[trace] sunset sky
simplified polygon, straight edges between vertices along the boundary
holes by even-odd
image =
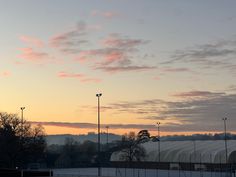
[[[105,131],[104,126],[109,124],[110,132],[122,134],[134,130],[147,129],[156,134],[156,122],[160,121],[162,134],[172,134],[179,133],[184,134],[212,132],[223,132],[223,117],[227,117],[227,129],[234,133],[236,124],[236,0],[206,0],[202,1],[192,0],[60,0],[23,0],[19,1],[11,0],[0,0],[0,19],[1,23],[0,36],[0,84],[0,112],[21,114],[20,106],[25,106],[24,117],[34,123],[42,123],[45,127],[47,134],[62,134],[67,133],[78,134],[96,131],[97,121],[97,100],[96,93],[102,93],[101,102],[101,116],[102,130]]]

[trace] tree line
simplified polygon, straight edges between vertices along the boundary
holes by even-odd
[[[87,166],[85,167],[96,165],[99,161],[103,163],[109,163],[111,154],[116,151],[121,151],[124,153],[123,158],[128,161],[139,160],[145,155],[145,150],[140,145],[140,143],[147,141],[150,137],[149,131],[145,130],[140,131],[137,135],[133,132],[124,135],[121,140],[112,142],[107,144],[101,144],[101,151],[99,156],[97,152],[97,142],[85,141],[82,143],[76,141],[72,138],[68,138],[63,145],[53,145],[47,146],[45,138],[45,131],[41,125],[32,126],[28,121],[23,120],[16,114],[10,114],[2,112],[0,114],[0,168],[28,168],[29,164],[35,163],[43,165],[43,167],[55,167],[62,168]]]
[[[24,120],[21,120],[16,114],[0,113],[0,167],[11,168],[21,167],[22,168],[29,163],[34,162],[41,162],[45,157],[45,151],[46,147],[45,134],[42,126],[39,125],[32,127],[31,124]]]

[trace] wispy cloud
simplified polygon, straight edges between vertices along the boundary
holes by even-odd
[[[133,71],[137,71],[135,72],[142,71],[146,71],[156,69],[156,67],[146,66],[120,66],[114,67],[116,66],[112,67],[114,66],[106,66],[102,67],[103,66],[99,67],[95,67],[95,69],[101,70],[109,73],[116,73],[120,72]]]
[[[81,82],[94,82],[96,83],[101,82],[101,79],[97,78],[91,78],[83,74],[77,73],[70,73],[62,71],[63,72],[59,72],[58,75],[59,78],[75,78],[77,79]]]
[[[122,36],[119,34],[111,34],[103,40],[102,41],[103,48],[98,49],[94,49],[85,51],[81,51],[77,58],[75,60],[80,62],[83,63],[87,63],[85,62],[92,64],[92,68],[96,70],[103,70],[101,71],[112,73],[130,71],[144,71],[151,70],[157,68],[154,66],[149,66],[136,61],[133,59],[137,56],[134,55],[139,52],[138,47],[148,43],[149,42],[144,40],[138,39],[133,39],[126,37]]]
[[[150,100],[146,100],[134,102],[121,102],[109,104],[108,106],[112,107],[113,114],[120,114],[125,113],[131,114],[131,118],[132,117],[143,119],[157,120],[161,120],[165,126],[169,127],[171,126],[176,132],[178,128],[183,131],[201,131],[205,130],[217,131],[221,130],[222,126],[221,118],[227,116],[231,121],[230,123],[232,127],[236,126],[236,122],[234,120],[236,113],[235,107],[236,107],[236,94],[217,93],[206,91],[189,91],[191,92],[186,92],[175,94],[175,96],[183,98],[177,101],[167,101],[155,99]]]
[[[202,91],[188,91],[190,92],[185,92],[174,94],[171,96],[182,98],[184,99],[189,98],[204,98],[202,99],[217,97],[224,95],[226,94],[222,92],[220,92],[216,93],[218,92]]]
[[[21,41],[26,43],[27,45],[35,47],[39,47],[39,48],[44,46],[43,40],[42,42],[40,39],[34,37],[23,35],[19,37],[21,38],[20,39]]]
[[[22,53],[22,55],[21,53],[19,57],[25,60],[36,63],[40,63],[40,64],[45,62],[48,61],[48,57],[49,55],[47,53],[43,52],[39,52],[35,50],[32,48],[22,48],[20,49]]]
[[[53,55],[55,54],[50,53],[51,49],[56,49],[56,52],[67,54],[68,61],[63,60],[64,62],[71,61],[71,57],[74,58],[74,61],[82,63],[88,67],[93,70],[99,70],[108,73],[131,72],[140,72],[152,70],[156,69],[156,66],[147,64],[146,65],[148,58],[143,59],[140,55],[140,47],[147,45],[150,41],[147,40],[130,38],[130,37],[115,33],[110,34],[99,41],[89,41],[88,33],[96,30],[93,26],[89,26],[84,22],[79,22],[76,27],[63,33],[56,35],[50,39],[46,48],[42,41],[34,37],[31,37],[26,35],[22,35],[20,39],[24,42],[30,46],[20,49],[22,53],[19,57],[26,61],[31,62],[37,64],[47,64],[51,62],[56,63],[61,62]],[[82,81],[87,82],[99,82],[99,79],[87,78]],[[100,45],[100,47],[88,49],[84,49],[89,46],[86,44],[96,44]],[[79,77],[72,74],[70,77]],[[18,64],[21,64],[22,62],[18,60]]]
[[[50,63],[52,60],[47,52],[45,52],[45,45],[43,41],[35,37],[30,36],[26,35],[22,35],[18,38],[28,47],[21,48],[19,49],[21,53],[22,54],[18,55],[18,58],[23,59],[14,63],[18,65],[19,65],[29,62],[36,64],[41,64],[39,65]]]
[[[168,72],[172,73],[173,71],[173,73],[180,72],[192,72],[189,68],[179,67],[180,68],[172,67],[166,67],[168,68],[163,68],[162,71],[165,72],[170,73]]]
[[[150,41],[147,41],[139,39],[132,39],[119,35],[121,34],[114,33],[112,34],[111,34],[102,41],[102,44],[103,42],[104,46],[114,48],[121,48],[129,50],[127,51],[132,51],[135,47],[140,46],[140,45],[148,43]]]
[[[88,28],[85,22],[79,22],[75,28],[67,32],[61,34],[55,35],[55,36],[51,38],[49,42],[52,47],[57,48],[58,48],[62,51],[68,53],[77,53],[82,50],[81,47],[83,45],[88,43],[88,41],[85,36],[86,36]]]
[[[162,64],[166,65],[170,65],[180,63],[195,65],[200,66],[201,69],[216,69],[214,68],[223,69],[229,71],[230,73],[235,75],[236,64],[234,59],[236,56],[236,41],[235,37],[230,40],[221,40],[217,41],[207,44],[197,45],[191,48],[186,49],[177,51],[172,55],[170,60],[162,63]]]

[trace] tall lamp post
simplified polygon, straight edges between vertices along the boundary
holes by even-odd
[[[25,107],[20,107],[21,111],[21,130],[22,128],[21,132],[22,131],[20,135],[23,137],[24,134],[23,129],[23,128],[24,114],[23,114]]]
[[[222,118],[222,119],[224,123],[224,134],[225,148],[225,154],[226,164],[228,161],[228,155],[227,142],[227,137],[226,124],[227,118],[225,117],[226,118]]]
[[[160,150],[160,122],[157,122],[158,134],[158,141],[159,139],[158,144],[158,160],[160,164],[160,153],[161,155]]]
[[[108,149],[108,145],[109,135],[109,131],[108,133],[109,126],[106,126],[107,132],[107,138],[106,136],[107,140],[106,138],[107,142],[107,151]]]
[[[102,95],[102,93],[98,93],[99,94],[96,94],[97,99],[98,97],[98,176],[101,176],[101,172],[100,161],[100,98]]]
[[[20,110],[21,108],[21,121],[23,125],[23,118],[24,120],[23,114],[23,110],[24,112],[25,107],[21,107]]]

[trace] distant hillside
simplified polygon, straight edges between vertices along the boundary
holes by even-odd
[[[97,134],[93,133],[89,133],[85,135],[73,135],[69,134],[53,135],[47,135],[46,138],[47,144],[50,145],[54,144],[63,145],[65,142],[66,138],[72,138],[76,141],[81,143],[87,140],[95,142],[97,142]],[[108,141],[110,142],[118,140],[121,140],[121,136],[119,135],[113,134],[109,134],[109,137]],[[101,133],[101,143],[104,144],[107,142],[107,134],[105,133]]]
[[[72,138],[76,141],[81,143],[87,140],[95,142],[97,142],[97,134],[93,133],[89,133],[86,135],[73,135],[69,134],[55,135],[50,135],[46,136],[46,140],[48,145],[56,144],[61,145],[63,145],[65,142],[66,138]],[[161,137],[161,141],[181,141],[200,140],[224,140],[225,136],[223,133],[218,133],[220,134],[215,133],[217,134],[203,134],[183,135],[177,135],[163,136]],[[115,141],[117,140],[121,140],[122,136],[120,135],[113,134],[109,134],[109,142]],[[107,134],[105,133],[101,133],[101,143],[104,144],[106,143],[107,139]],[[236,140],[236,134],[233,134],[227,133],[227,135],[226,135],[228,140]]]

